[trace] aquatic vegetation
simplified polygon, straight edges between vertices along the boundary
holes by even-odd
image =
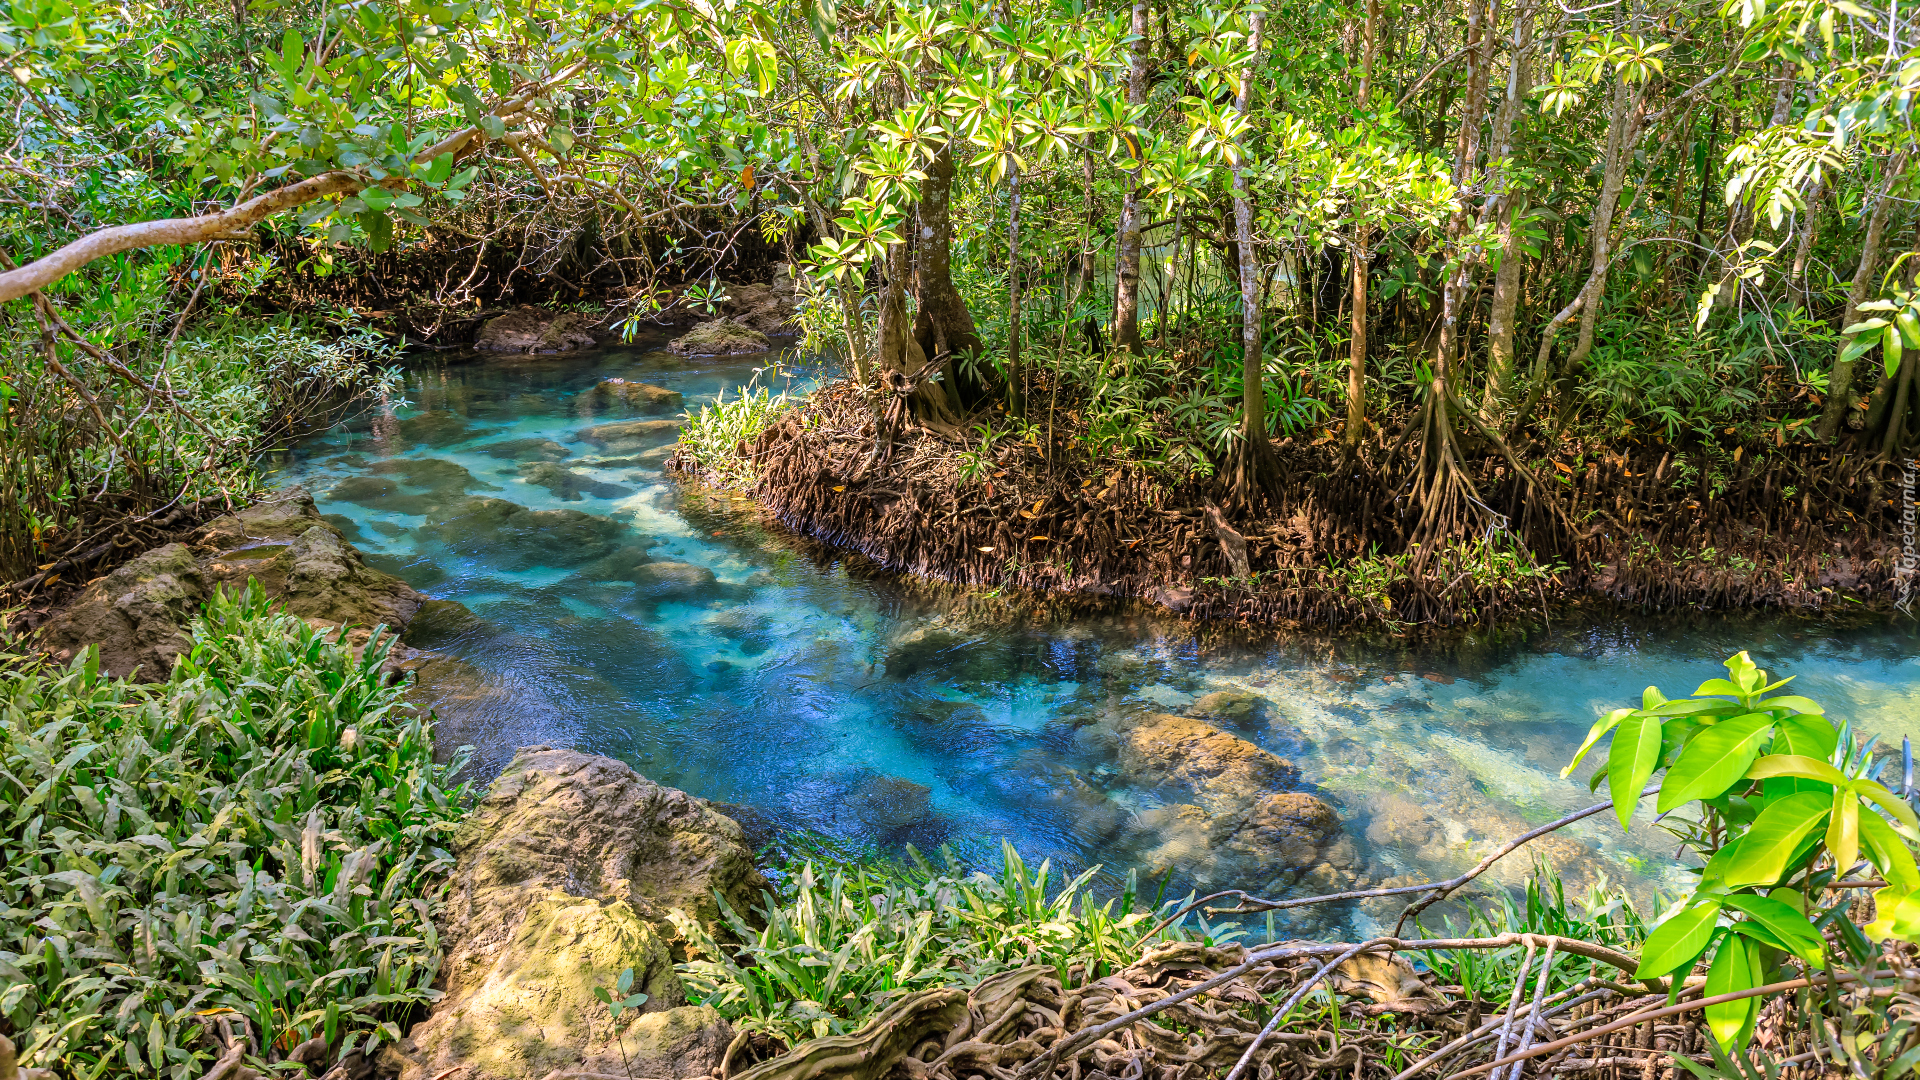
[[[26,656],[6,656],[0,671],[0,810],[8,821],[0,847],[0,1007],[26,1064],[77,1077],[200,1077],[220,1050],[216,1029],[250,1030],[263,1057],[323,1035],[342,1056],[397,1040],[413,1012],[431,1002],[440,956],[433,918],[452,859],[443,845],[468,793],[448,780],[461,763],[434,764],[429,720],[410,707],[383,668],[394,638],[382,635],[360,648],[289,615],[273,613],[257,584],[243,594],[220,594],[193,625],[193,647],[163,685],[147,686],[102,677],[92,651],[62,669]]]

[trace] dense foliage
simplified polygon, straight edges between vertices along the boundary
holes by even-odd
[[[129,389],[152,384],[76,298],[127,294],[129,277],[169,277],[164,306],[177,311],[210,279],[215,293],[363,267],[342,245],[420,253],[434,302],[480,304],[489,245],[516,251],[496,297],[520,275],[563,293],[616,295],[623,318],[647,315],[667,278],[706,283],[748,251],[787,250],[807,269],[810,335],[839,343],[859,379],[893,378],[920,420],[941,427],[996,401],[991,439],[1053,440],[1070,421],[1080,450],[1185,477],[1229,467],[1233,496],[1249,506],[1274,484],[1267,438],[1394,436],[1418,463],[1419,541],[1488,513],[1464,459],[1523,437],[1661,438],[1760,451],[1799,439],[1853,437],[1880,454],[1908,445],[1920,405],[1900,356],[1920,340],[1908,297],[1917,260],[1893,257],[1909,224],[1913,11],[1842,0],[1567,7],[1383,0],[1205,5],[792,0],[675,4],[262,0],[209,10],[148,0],[11,5],[0,20],[9,84],[0,243],[24,260],[84,236],[67,254],[0,277],[0,296],[33,296],[51,371],[24,381],[75,397],[89,369]],[[94,264],[45,294],[86,259],[152,243],[206,243]],[[165,229],[112,229],[176,213]]]
[[[442,844],[466,797],[448,781],[454,767],[434,764],[428,720],[405,703],[382,669],[392,638],[377,638],[362,651],[289,615],[273,613],[256,585],[247,595],[220,594],[193,627],[194,645],[163,685],[105,679],[91,650],[63,669],[19,655],[0,662],[0,809],[8,821],[0,845],[0,1023],[21,1050],[23,1063],[71,1076],[201,1076],[220,1052],[212,1029],[228,1022],[238,1037],[249,1028],[262,1057],[322,1034],[343,1054],[398,1039],[410,1012],[431,1001],[441,953],[433,919],[452,861]]]

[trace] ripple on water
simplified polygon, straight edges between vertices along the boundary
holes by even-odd
[[[1828,632],[1808,622],[1597,623],[1420,653],[1353,642],[1240,640],[1201,646],[1180,623],[1130,615],[1043,626],[970,618],[794,546],[759,524],[748,505],[682,493],[660,475],[678,420],[608,409],[590,396],[602,378],[643,379],[698,405],[748,381],[773,355],[686,363],[644,346],[519,364],[423,362],[409,372],[409,406],[363,417],[300,444],[277,468],[281,481],[307,483],[325,513],[381,567],[439,598],[409,630],[409,642],[440,653],[423,690],[442,717],[442,746],[473,745],[477,776],[499,771],[516,746],[547,742],[621,756],[657,780],[755,810],[777,824],[885,846],[950,846],[964,858],[989,863],[1005,837],[1034,861],[1172,873],[1175,893],[1200,884],[1247,884],[1274,856],[1217,833],[1223,804],[1206,777],[1148,784],[1122,766],[1122,734],[1144,714],[1189,715],[1298,769],[1297,788],[1332,805],[1341,827],[1286,888],[1412,882],[1456,873],[1511,836],[1591,801],[1584,768],[1569,780],[1557,774],[1593,719],[1655,683],[1671,696],[1689,692],[1729,653],[1746,647],[1859,728],[1897,744],[1920,712],[1920,653],[1911,630]],[[1687,884],[1664,835],[1640,819],[1630,835],[1601,815],[1539,845],[1575,888],[1622,882],[1644,903]],[[1399,909],[1378,903],[1300,916],[1295,929],[1362,933]],[[1502,885],[1522,883],[1531,865],[1520,855],[1489,875]]]

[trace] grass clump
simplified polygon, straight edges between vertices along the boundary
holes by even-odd
[[[717,401],[685,416],[675,457],[682,471],[693,473],[709,484],[744,489],[752,486],[758,472],[747,448],[793,404],[787,393],[773,394],[767,387],[754,385],[760,373],[756,370],[754,380],[740,390],[737,396],[728,401],[724,388]]]
[[[1091,868],[1049,895],[1050,863],[1029,869],[1013,846],[1005,843],[999,876],[967,871],[948,852],[938,869],[909,847],[905,865],[874,859],[818,866],[810,857],[793,868],[755,911],[762,925],[756,926],[720,899],[722,914],[739,945],[720,945],[694,920],[677,911],[669,916],[699,957],[677,967],[692,999],[714,1006],[740,1030],[764,1032],[788,1044],[854,1031],[905,992],[944,986],[970,987],[996,973],[1037,964],[1051,965],[1065,982],[1074,973],[1099,978],[1136,960],[1149,935],[1166,940],[1226,941],[1239,933],[1181,919],[1157,931],[1160,915],[1180,902],[1142,902],[1134,874],[1119,897],[1100,902],[1085,890],[1100,868]]]
[[[434,764],[429,719],[410,708],[382,671],[392,637],[374,638],[362,652],[290,615],[275,613],[256,583],[243,594],[218,594],[192,626],[193,644],[164,685],[151,686],[102,677],[93,649],[63,669],[21,655],[0,658],[0,815],[0,1024],[22,1048],[22,1063],[77,1077],[198,1077],[220,1053],[213,1026],[251,1027],[261,1066],[319,1034],[341,1055],[397,1040],[410,1013],[431,1002],[440,955],[433,917],[453,862],[443,839],[463,810],[467,791],[448,782],[459,763]]]

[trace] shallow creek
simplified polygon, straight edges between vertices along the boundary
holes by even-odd
[[[370,560],[447,604],[422,615],[407,640],[470,664],[431,686],[446,742],[474,745],[478,775],[490,778],[521,744],[567,745],[624,758],[652,779],[857,845],[951,847],[962,859],[985,865],[1008,839],[1033,863],[1172,873],[1175,895],[1194,887],[1349,888],[1447,877],[1513,834],[1595,801],[1582,779],[1558,776],[1592,720],[1655,683],[1672,697],[1688,693],[1742,647],[1854,726],[1892,743],[1920,728],[1920,648],[1911,628],[1838,629],[1803,619],[1583,623],[1421,649],[1394,642],[1212,635],[1205,643],[1175,618],[1123,611],[1068,621],[972,618],[770,529],[748,502],[684,490],[660,471],[670,431],[583,438],[598,423],[674,416],[611,407],[593,388],[613,376],[678,390],[690,408],[774,371],[775,355],[684,361],[643,342],[564,358],[417,359],[407,373],[407,405],[364,415],[298,444],[275,463],[276,481],[303,484]],[[1273,877],[1207,839],[1206,814],[1121,759],[1115,725],[1152,713],[1192,714],[1297,766],[1287,784],[1333,805],[1346,839],[1323,842],[1318,871]],[[1589,819],[1546,845],[1573,892],[1603,880],[1624,885],[1645,905],[1686,885],[1669,837],[1640,818],[1627,837],[1609,817]],[[1298,917],[1298,931],[1365,932],[1397,908],[1378,904]],[[1530,864],[1521,854],[1489,877],[1509,884],[1524,880]],[[805,362],[789,354],[789,384],[805,386]]]

